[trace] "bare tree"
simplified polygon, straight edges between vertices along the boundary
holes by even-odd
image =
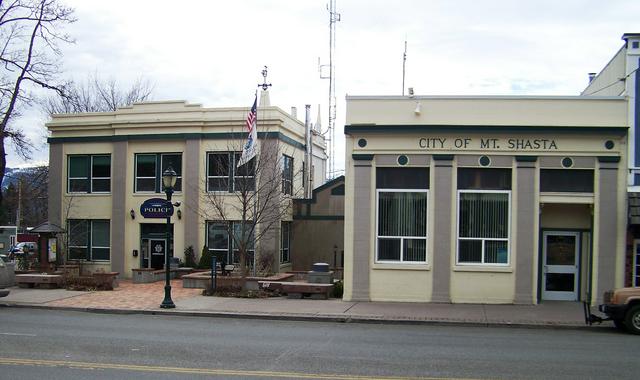
[[[61,31],[64,26],[75,21],[73,9],[60,4],[57,0],[0,0],[0,61],[3,67],[0,77],[0,106],[2,113],[0,124],[0,183],[2,183],[6,167],[6,157],[5,138],[11,140],[18,154],[25,158],[29,157],[32,147],[31,143],[26,139],[24,132],[12,126],[12,122],[20,115],[20,110],[32,104],[35,98],[30,88],[38,88],[50,89],[61,93],[63,89],[56,83],[56,76],[59,72],[58,58],[61,53],[57,43],[71,43],[71,39]],[[3,197],[0,193],[0,205]]]
[[[240,266],[243,278],[247,276],[251,268],[255,271],[269,272],[273,270],[270,266],[276,253],[268,250],[265,243],[279,226],[279,223],[290,215],[292,208],[292,198],[297,195],[293,177],[302,172],[295,173],[291,171],[283,173],[287,156],[280,150],[277,138],[260,140],[261,145],[259,153],[251,160],[240,167],[235,167],[241,155],[241,148],[229,146],[226,152],[213,152],[208,155],[208,166],[210,170],[205,187],[203,205],[200,211],[206,220],[223,223],[227,228],[228,244],[232,244],[234,254]],[[253,266],[253,255],[256,255],[255,260],[256,266],[263,262],[261,269]]]
[[[45,111],[50,115],[62,113],[103,112],[114,111],[119,107],[130,105],[136,102],[141,102],[149,99],[152,95],[153,87],[148,80],[142,78],[138,79],[127,89],[123,89],[113,78],[106,80],[99,79],[99,75],[95,74],[83,82],[76,82],[71,80],[64,85],[62,93],[58,93],[45,99],[42,104]]]

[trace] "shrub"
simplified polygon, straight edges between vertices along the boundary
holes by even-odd
[[[343,296],[343,282],[341,281],[335,281],[333,290],[332,295],[333,298],[342,298]]]
[[[197,265],[195,259],[195,253],[193,247],[194,246],[188,246],[184,251],[185,262],[185,266],[188,267],[195,268]]]
[[[211,269],[212,255],[211,253],[208,249],[206,245],[204,245],[202,250],[201,255],[198,266],[198,268],[203,269]]]

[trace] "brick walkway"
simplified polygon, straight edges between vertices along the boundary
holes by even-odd
[[[132,309],[143,310],[157,309],[164,298],[164,281],[145,284],[135,284],[128,280],[119,280],[119,286],[112,291],[97,291],[69,298],[53,301],[45,304],[49,306],[58,306],[84,308],[111,309]],[[171,284],[172,288],[171,296],[174,302],[181,299],[195,297],[202,294],[202,289],[188,289],[182,287],[182,280],[172,280]]]

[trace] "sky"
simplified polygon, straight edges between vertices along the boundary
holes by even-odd
[[[587,84],[589,72],[599,72],[621,47],[623,34],[640,32],[640,0],[532,0],[526,1],[504,0],[336,0],[340,21],[336,23],[335,68],[337,113],[335,169],[344,169],[344,116],[346,95],[402,95],[403,44],[407,41],[407,55],[405,88],[412,87],[417,95],[578,95]],[[66,28],[76,43],[62,46],[63,77],[81,81],[94,74],[104,79],[115,79],[124,89],[141,77],[154,84],[152,100],[183,100],[209,107],[250,107],[258,83],[262,82],[261,70],[268,65],[271,104],[289,112],[292,106],[298,107],[298,117],[304,119],[304,104],[311,104],[313,122],[320,106],[323,131],[327,128],[328,80],[319,78],[319,64],[329,63],[329,25],[328,0],[183,0],[179,2],[159,0],[67,0],[61,2],[74,8],[78,21]],[[48,118],[39,109],[31,108],[18,122],[36,147],[31,162],[22,161],[10,148],[7,159],[9,168],[48,161],[45,124]]]

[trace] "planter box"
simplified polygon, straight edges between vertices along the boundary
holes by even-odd
[[[92,275],[95,280],[97,287],[103,287],[107,290],[112,290],[118,286],[117,277],[119,274],[119,272],[99,272]]]
[[[76,277],[80,276],[80,269],[79,265],[71,264],[67,264],[65,265],[61,265],[57,267],[57,270],[61,272],[63,274],[65,274]]]
[[[165,279],[165,270],[163,269],[159,270],[151,268],[138,268],[136,269],[132,269],[132,279],[133,283],[151,283],[161,281]],[[170,278],[173,279],[176,277],[177,271],[175,268],[170,271]]]

